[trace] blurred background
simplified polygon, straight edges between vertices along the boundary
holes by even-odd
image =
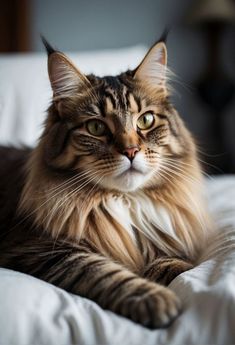
[[[40,39],[40,34],[44,35],[53,45],[63,51],[70,52],[89,52],[99,50],[109,50],[139,45],[148,47],[160,37],[165,28],[170,28],[167,44],[169,57],[169,66],[176,75],[173,85],[176,91],[172,97],[173,102],[193,133],[199,146],[201,160],[205,162],[204,167],[207,172],[215,174],[226,173],[235,173],[235,1],[228,0],[104,0],[0,0],[0,51],[1,55],[20,53],[36,53],[44,51]]]

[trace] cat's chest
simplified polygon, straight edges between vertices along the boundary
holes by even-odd
[[[133,240],[136,241],[136,230],[147,238],[154,244],[158,245],[161,240],[160,234],[164,233],[174,238],[177,237],[171,220],[171,216],[167,210],[162,205],[158,204],[148,197],[140,194],[138,195],[133,195],[110,197],[104,201],[104,207],[108,212],[128,233]]]

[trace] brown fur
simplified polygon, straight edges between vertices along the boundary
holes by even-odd
[[[14,187],[12,183],[15,178],[19,186],[15,200],[6,211],[0,211],[0,215],[4,229],[2,233],[0,264],[5,267],[16,269],[36,276],[68,290],[95,300],[102,306],[150,327],[166,326],[179,313],[180,305],[178,299],[170,290],[156,283],[168,285],[173,278],[196,263],[203,247],[206,243],[210,225],[203,199],[202,176],[193,139],[170,102],[168,89],[162,73],[157,84],[151,85],[157,79],[148,79],[149,67],[145,66],[149,59],[148,55],[136,71],[124,73],[116,77],[83,76],[62,53],[53,52],[49,57],[49,74],[54,94],[53,102],[49,109],[44,132],[37,147],[26,155],[19,171],[13,175],[15,161],[8,165],[13,177],[9,184],[0,186],[3,202]],[[137,188],[124,191],[103,181],[108,181],[121,166],[119,162],[125,154],[125,148],[135,146],[143,155],[147,167],[155,172]],[[162,207],[168,215],[174,231],[173,235],[156,225],[155,214],[145,214],[152,206],[157,214]],[[102,120],[108,129],[102,137],[95,137],[87,132],[86,121],[94,118]],[[136,124],[140,116],[149,112],[154,115],[154,124],[151,129],[139,131]],[[110,202],[120,206],[128,215],[126,220],[115,215],[110,208]],[[161,42],[149,52],[165,53]],[[150,223],[141,229],[138,224],[143,221]],[[158,64],[164,64],[167,60],[161,56]],[[127,230],[130,218],[131,233]],[[6,180],[7,170],[1,174]]]

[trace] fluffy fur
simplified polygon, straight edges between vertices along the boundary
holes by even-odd
[[[53,100],[49,109],[44,131],[37,147],[28,154],[24,168],[23,189],[19,193],[18,214],[12,210],[14,236],[7,232],[5,238],[12,239],[7,246],[5,241],[0,256],[0,264],[6,267],[15,268],[37,276],[72,291],[96,300],[101,305],[150,327],[160,327],[169,323],[177,314],[180,308],[178,299],[169,290],[158,284],[150,285],[149,279],[166,285],[178,274],[192,267],[193,263],[197,262],[210,230],[210,224],[203,198],[202,174],[198,163],[195,145],[191,135],[171,103],[169,97],[167,58],[166,46],[162,41],[152,47],[136,70],[127,72],[115,77],[98,78],[92,75],[84,76],[63,53],[48,49],[48,69],[53,92]],[[102,286],[105,293],[110,292],[110,282],[117,281],[123,301],[114,297],[109,303],[104,303],[104,295],[100,296],[102,289],[93,296],[93,291],[100,280],[98,276],[90,289],[90,270],[86,270],[86,279],[82,280],[79,268],[85,256],[89,267],[98,261],[98,271],[103,273]],[[56,247],[63,255],[54,259],[55,270],[48,258],[50,273],[42,262]],[[146,130],[138,126],[141,117],[148,114],[154,122]],[[76,261],[78,276],[72,271],[73,285],[66,274],[71,273],[71,268],[63,262],[71,262]],[[88,131],[91,120],[95,120],[95,131],[100,125],[104,132],[100,135],[95,135]],[[127,307],[130,300],[124,298],[127,290],[122,290],[126,282],[129,290],[128,298],[132,298],[135,312],[130,313]],[[23,242],[22,227],[29,223],[30,235]],[[37,253],[36,258],[22,253],[22,248]],[[164,301],[164,310],[161,310],[159,299]],[[124,275],[123,279],[118,278],[118,273]],[[15,235],[16,229],[22,237]],[[38,262],[40,267],[39,273],[36,266]],[[144,287],[141,294],[140,286]]]

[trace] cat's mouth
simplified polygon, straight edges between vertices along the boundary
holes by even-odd
[[[142,174],[144,173],[140,170],[136,168],[131,165],[130,167],[116,177],[120,178],[123,177],[128,174],[133,175],[138,174]]]
[[[132,162],[126,159],[123,160],[119,166],[116,171],[109,176],[105,177],[101,182],[102,186],[111,189],[115,189],[119,191],[126,192],[134,191],[141,187],[150,177],[150,173],[148,165],[144,161],[140,156]]]

